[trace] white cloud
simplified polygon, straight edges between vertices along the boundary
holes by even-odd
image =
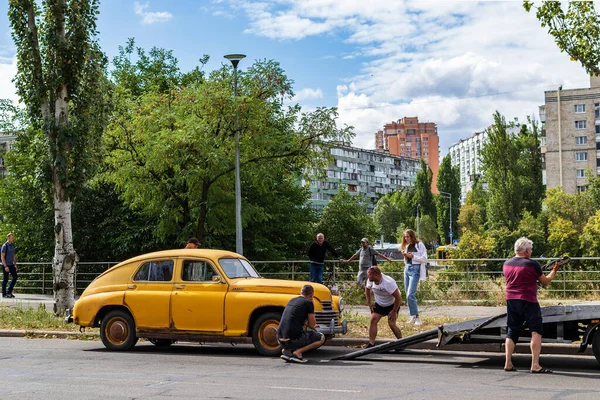
[[[309,88],[305,88],[300,90],[295,94],[293,101],[296,102],[304,101],[309,100],[320,99],[324,98],[322,90],[320,88],[314,89]]]
[[[386,123],[407,116],[418,116],[420,120],[437,122],[441,154],[445,153],[451,144],[489,126],[496,109],[509,118],[518,117],[520,121],[538,113],[538,106],[544,102],[544,90],[551,90],[562,84],[566,87],[587,87],[589,80],[583,69],[559,51],[551,36],[541,27],[534,14],[525,12],[520,1],[434,1],[344,0],[264,0],[259,3],[237,0],[237,4],[243,3],[251,22],[247,32],[270,38],[299,40],[308,36],[335,35],[354,48],[350,53],[346,47],[335,55],[333,47],[330,52],[339,58],[353,58],[362,62],[360,74],[339,77],[344,83],[332,81],[332,87],[320,87],[326,93],[337,91],[340,122],[354,126],[357,134],[354,144],[363,147],[372,147],[375,132]]]
[[[147,3],[142,4],[136,1],[134,3],[134,10],[135,14],[141,16],[143,24],[150,24],[166,22],[172,19],[172,14],[168,12],[164,11],[160,12],[153,12],[145,11],[150,5]]]
[[[12,81],[12,80],[16,75],[17,71],[16,58],[12,58],[6,62],[4,62],[8,60],[0,60],[0,99],[10,99],[17,104],[18,100],[18,97],[16,93],[16,89]]]

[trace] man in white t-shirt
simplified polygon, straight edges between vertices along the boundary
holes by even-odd
[[[397,284],[394,279],[382,273],[378,266],[373,266],[367,269],[368,280],[365,289],[367,304],[371,311],[369,334],[369,343],[366,348],[374,347],[377,334],[378,322],[382,317],[387,316],[389,326],[398,340],[403,337],[400,329],[397,325],[397,317],[401,302],[401,298]],[[375,303],[373,304],[371,298],[371,293],[373,293],[375,298]]]

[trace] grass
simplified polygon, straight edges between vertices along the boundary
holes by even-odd
[[[455,318],[443,316],[433,316],[421,317],[423,324],[419,326],[405,322],[407,316],[400,315],[397,323],[401,330],[404,337],[432,329],[444,324],[464,321],[470,318]],[[343,337],[358,338],[368,338],[369,322],[370,317],[348,312],[344,312],[343,317],[349,321],[348,328],[348,333]],[[388,325],[387,318],[383,317],[378,324],[378,338],[396,338]]]

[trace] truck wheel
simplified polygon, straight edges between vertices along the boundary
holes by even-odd
[[[100,331],[100,336],[105,347],[111,350],[121,351],[125,351],[129,350],[137,343],[138,339],[135,332],[135,322],[128,312],[120,310],[112,310],[102,320]]]
[[[262,314],[254,323],[252,331],[252,340],[256,349],[261,355],[274,357],[281,355],[281,348],[276,337],[276,333],[281,317],[281,313],[275,312],[267,312],[269,313]]]
[[[592,347],[593,353],[597,361],[600,363],[600,329],[596,327],[594,334],[594,336],[592,342]]]

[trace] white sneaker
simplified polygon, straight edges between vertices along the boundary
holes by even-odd
[[[414,324],[417,325],[421,325],[423,324],[420,318],[417,316],[418,317],[414,317]]]
[[[418,317],[414,316],[411,316],[409,320],[408,319],[407,323],[415,323],[415,322]]]

